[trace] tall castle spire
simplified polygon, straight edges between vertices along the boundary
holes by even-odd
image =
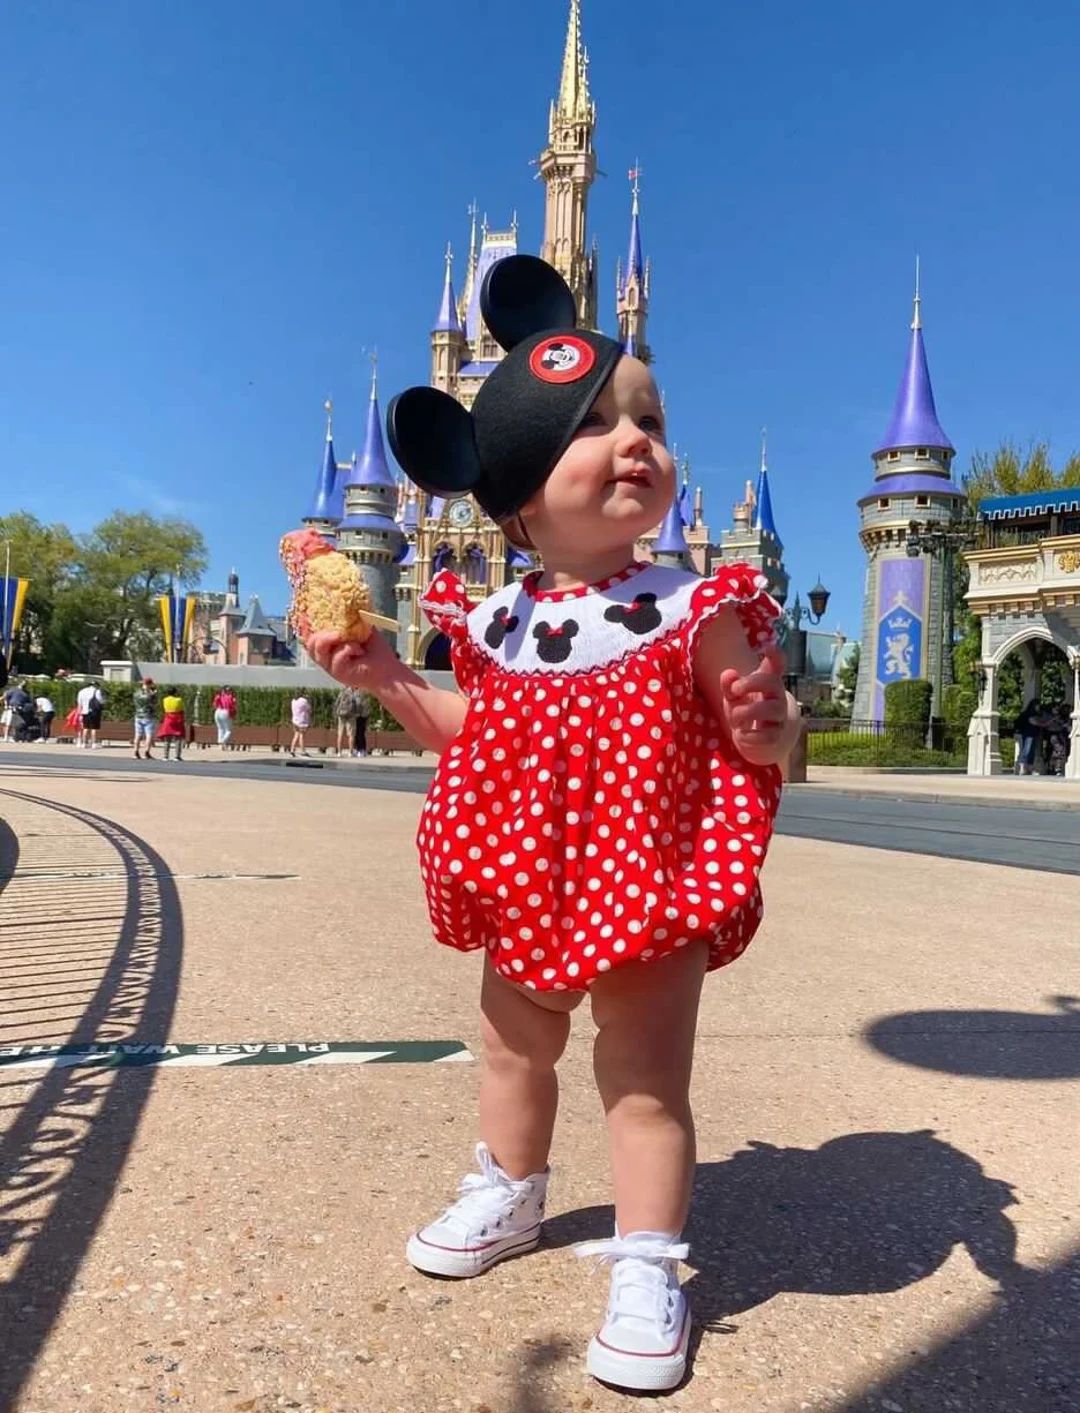
[[[764,428],[762,432],[760,468],[756,494],[756,502],[753,528],[769,533],[775,541],[777,548],[782,550],[783,546],[776,527],[772,505],[768,476],[767,457],[767,434]]]
[[[646,363],[651,362],[651,353],[646,340],[650,277],[648,262],[644,260],[640,226],[640,168],[636,163],[629,173],[632,193],[631,225],[627,260],[625,269],[619,263],[616,276],[616,293],[619,336],[626,352]]]
[[[431,335],[432,368],[431,385],[449,393],[454,391],[466,346],[465,336],[455,298],[452,279],[452,249],[448,243],[445,255],[445,269],[442,296],[438,313]]]
[[[453,288],[452,275],[453,254],[451,246],[448,242],[445,254],[445,271],[442,298],[433,331],[458,333],[462,330]]]
[[[938,419],[925,351],[922,328],[919,266],[917,261],[913,316],[908,356],[901,379],[891,420],[883,440],[874,453],[876,458],[885,453],[911,448],[923,447],[945,453],[945,462],[955,452]]]
[[[590,329],[596,327],[596,296],[595,255],[586,244],[587,194],[597,172],[593,143],[596,113],[589,91],[587,54],[582,44],[579,0],[571,0],[569,19],[558,94],[550,109],[548,143],[539,160],[539,172],[547,187],[542,257],[563,275],[575,296],[580,324]]]
[[[335,503],[335,481],[337,469],[332,436],[332,401],[328,398],[324,405],[327,417],[323,460],[312,501],[304,520],[304,524],[323,531],[333,530],[340,518],[341,510]]]

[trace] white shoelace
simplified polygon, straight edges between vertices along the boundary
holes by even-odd
[[[631,1238],[618,1237],[579,1244],[574,1252],[581,1259],[593,1258],[597,1265],[612,1265],[613,1275],[608,1314],[609,1319],[634,1319],[667,1324],[671,1321],[677,1290],[670,1285],[668,1270],[664,1263],[685,1260],[690,1252],[688,1244],[657,1237]]]
[[[459,1184],[460,1198],[447,1209],[440,1220],[458,1222],[464,1231],[470,1230],[476,1220],[493,1224],[500,1216],[509,1215],[509,1209],[521,1194],[523,1183],[512,1181],[496,1163],[486,1145],[480,1142],[476,1149],[476,1159],[480,1172],[466,1175]]]

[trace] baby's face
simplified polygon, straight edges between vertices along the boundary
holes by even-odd
[[[665,442],[664,416],[656,386],[645,364],[625,355],[591,408],[576,435],[542,487],[520,513],[533,544],[543,553],[545,544],[565,549],[604,552],[619,546],[632,546],[635,540],[660,524],[675,494],[675,467]]]

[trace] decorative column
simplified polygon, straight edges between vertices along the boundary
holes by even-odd
[[[1080,780],[1080,649],[1073,649],[1070,653],[1070,664],[1073,670],[1073,704],[1071,716],[1070,743],[1070,751],[1064,772],[1067,779]]]
[[[967,774],[971,776],[990,776],[1003,774],[1003,767],[1000,751],[998,697],[998,667],[993,661],[983,661],[980,665],[986,677],[978,706],[969,724],[968,733],[969,744]]]

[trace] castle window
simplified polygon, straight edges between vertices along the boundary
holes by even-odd
[[[927,495],[918,495],[916,498],[916,508],[928,508],[930,503],[929,496]]]
[[[470,545],[466,551],[465,560],[465,578],[467,583],[471,584],[482,585],[486,583],[487,573],[487,566],[486,559],[480,546],[475,543]]]
[[[900,460],[900,451],[890,451],[887,456],[887,460],[891,462]]]
[[[916,458],[921,459],[929,459],[929,452],[927,448],[916,448]]]
[[[878,508],[882,510],[888,509],[890,502],[888,497],[881,497],[878,501]]]

